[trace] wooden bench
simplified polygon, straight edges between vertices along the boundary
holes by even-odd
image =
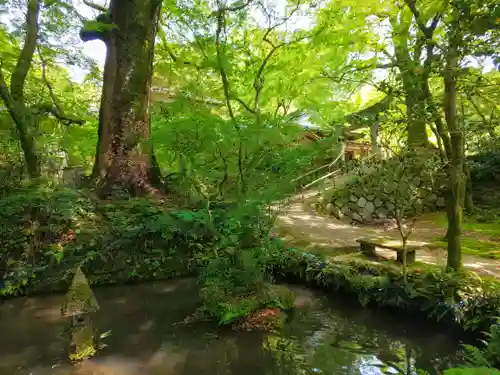
[[[368,256],[375,256],[376,252],[375,251],[376,247],[387,249],[397,252],[397,261],[403,263],[403,250],[402,241],[398,240],[376,237],[373,238],[365,238],[357,239],[356,242],[360,243],[360,246],[362,253]],[[426,245],[426,243],[420,242],[408,241],[406,248],[406,263],[409,264],[413,263],[415,260],[416,250],[420,249]]]

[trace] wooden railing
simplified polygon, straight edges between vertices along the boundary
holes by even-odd
[[[341,169],[336,165],[343,155],[342,151],[335,159],[334,161],[330,163],[317,168],[298,177],[291,181],[293,183],[297,185],[295,190],[295,194],[300,193],[302,197],[302,200],[304,200],[304,192],[308,189],[321,183],[325,183],[327,180],[332,179],[336,177],[341,174]]]

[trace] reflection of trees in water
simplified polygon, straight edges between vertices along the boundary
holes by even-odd
[[[178,375],[253,375],[257,374],[274,375],[305,375],[324,374],[347,375],[364,375],[379,374],[420,375],[419,369],[425,369],[432,375],[441,374],[438,370],[448,367],[446,362],[449,358],[441,356],[438,350],[432,352],[437,344],[428,343],[434,347],[420,347],[404,337],[397,339],[386,331],[372,328],[349,317],[334,315],[327,309],[297,309],[293,318],[283,332],[265,335],[255,332],[219,332],[216,338],[209,339],[192,337],[181,343],[182,347],[189,348],[188,357],[172,372]]]
[[[264,338],[263,347],[264,352],[270,360],[269,363],[269,368],[266,370],[265,375],[299,375],[306,374],[305,370],[307,367],[307,361],[302,349],[298,341],[286,337],[273,335],[270,335]]]
[[[426,355],[419,349],[404,340],[396,340],[385,332],[370,328],[364,325],[359,325],[353,320],[337,316],[333,318],[329,316],[327,311],[306,311],[302,313],[297,313],[291,327],[295,338],[274,337],[268,338],[266,350],[271,353],[274,360],[274,366],[282,369],[268,374],[310,374],[314,373],[346,375],[357,374],[396,374],[413,375],[420,374],[423,368],[431,374],[440,374],[439,369],[446,368],[448,358],[444,357],[432,358]],[[433,353],[438,357],[440,353]]]
[[[176,368],[175,375],[249,375],[264,374],[266,369],[270,367],[270,359],[266,358],[266,354],[262,348],[263,336],[260,332],[226,332],[218,337],[207,341],[202,339],[198,344],[190,344],[190,349],[185,361]]]

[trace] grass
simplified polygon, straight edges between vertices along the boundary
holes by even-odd
[[[497,237],[500,241],[500,220],[493,220],[493,222],[484,223],[478,221],[483,217],[473,216],[468,217],[464,217],[463,226],[463,230],[482,234],[487,235],[491,237]],[[440,212],[441,213],[434,214],[428,218],[433,224],[437,224],[442,228],[447,228],[448,223],[447,222],[446,213]]]
[[[486,258],[491,259],[496,259],[500,260],[500,243],[486,240],[482,240],[463,236],[461,241],[462,249],[462,253]],[[430,244],[431,246],[437,248],[442,248],[446,249],[448,243],[437,237],[436,240]]]
[[[483,220],[486,218],[482,215],[465,217],[463,222],[462,248],[463,254],[478,256],[490,259],[496,259],[500,260],[500,221],[494,215],[489,222],[478,222],[478,220]],[[430,219],[431,222],[444,229],[447,228],[447,221],[445,212],[438,215],[433,215]],[[440,238],[433,238],[432,247],[439,248],[447,248],[447,243]]]

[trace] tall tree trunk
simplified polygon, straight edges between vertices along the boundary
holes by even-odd
[[[11,76],[10,85],[10,91],[7,85],[0,65],[0,95],[14,122],[18,133],[21,146],[25,159],[28,174],[30,178],[36,178],[41,176],[39,158],[35,146],[35,142],[31,133],[34,127],[35,119],[29,108],[25,105],[24,90],[28,74],[32,64],[33,58],[37,43],[39,28],[39,20],[41,5],[41,0],[29,0],[27,4],[26,21],[26,33],[23,46],[17,62]]]
[[[108,14],[111,31],[104,32],[99,35],[94,31],[81,31],[82,40],[100,39],[104,41],[107,47],[99,121],[99,136],[92,178],[96,181],[102,193],[125,192],[134,195],[142,195],[152,192],[154,187],[160,180],[159,169],[154,157],[150,126],[150,96],[153,68],[153,56],[161,6],[161,0],[112,0]]]
[[[449,187],[447,197],[448,235],[448,253],[447,266],[458,271],[461,267],[461,243],[460,239],[461,233],[463,207],[462,192],[465,192],[464,167],[464,145],[463,132],[459,128],[459,124],[457,120],[457,83],[458,61],[458,19],[457,10],[454,10],[455,18],[450,26],[448,38],[448,49],[446,55],[446,62],[444,76],[445,95],[444,100],[445,115],[450,135],[451,147],[452,153],[448,168],[449,172]]]

